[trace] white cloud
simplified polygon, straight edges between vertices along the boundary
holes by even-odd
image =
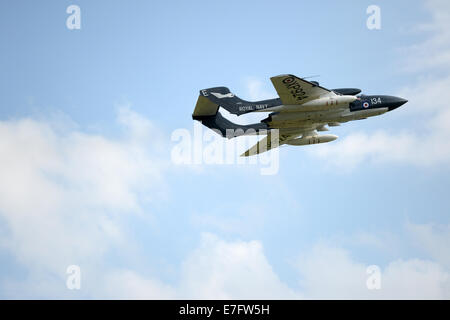
[[[142,275],[130,270],[116,270],[108,273],[94,290],[96,298],[132,299],[280,299],[284,298],[289,299],[301,297],[283,283],[273,271],[264,254],[261,243],[257,241],[235,241],[227,242],[212,234],[204,233],[202,236],[200,246],[190,254],[181,266],[181,281],[176,285],[167,285],[156,279]]]
[[[389,299],[450,299],[450,274],[447,268],[435,260],[414,259],[396,259],[380,267],[381,285],[380,290],[369,290],[366,283],[370,275],[367,271],[368,264],[355,260],[347,250],[325,242],[321,242],[302,254],[296,267],[298,271],[297,283],[283,283],[273,269],[264,253],[262,243],[258,241],[226,241],[212,234],[204,233],[198,248],[189,254],[181,266],[181,280],[175,285],[170,286],[152,278],[143,276],[127,270],[111,274],[106,277],[108,284],[101,289],[107,291],[107,297],[121,298],[218,299]],[[409,224],[408,230],[412,228],[422,229],[427,226]],[[105,291],[100,291],[99,297],[105,297]],[[418,245],[422,245],[422,239],[418,239]],[[431,241],[442,241],[441,237]],[[445,237],[450,234],[447,229]]]
[[[175,289],[168,285],[167,285],[156,279],[144,277],[133,271],[129,270],[116,270],[107,274],[97,288],[98,292],[95,293],[95,296],[101,299],[176,299],[176,293]]]
[[[30,119],[0,121],[0,177],[0,218],[4,227],[0,235],[1,249],[10,252],[30,273],[30,282],[38,282],[41,277],[56,279],[65,284],[65,271],[68,265],[75,264],[89,267],[101,262],[104,256],[112,246],[126,246],[127,240],[121,226],[123,217],[130,214],[142,214],[142,204],[153,199],[140,194],[155,189],[164,190],[161,173],[166,167],[152,151],[152,142],[157,133],[148,120],[125,108],[120,110],[118,119],[123,126],[124,137],[111,139],[98,134],[89,134],[74,130],[60,132],[47,122]]]
[[[184,298],[207,299],[277,299],[300,298],[287,285],[283,284],[273,270],[263,252],[262,244],[257,241],[242,242],[242,241],[226,242],[211,234],[203,234],[200,248],[193,252],[185,262],[183,266],[183,277],[181,289]]]
[[[299,267],[302,278],[301,283],[305,297],[315,299],[450,299],[450,274],[442,266],[435,262],[417,259],[401,260],[395,260],[380,270],[381,286],[379,290],[369,290],[365,284],[369,276],[367,272],[368,265],[353,260],[348,252],[341,248],[321,244],[314,247],[311,253],[300,260]]]
[[[450,229],[446,226],[408,224],[406,228],[418,247],[422,249],[429,259],[396,259],[382,268],[382,290],[372,292],[366,288],[366,264],[353,259],[348,251],[340,247],[320,244],[303,253],[298,266],[298,283],[284,283],[273,268],[264,253],[261,241],[227,241],[208,233],[203,234],[199,247],[189,254],[178,269],[180,280],[170,284],[159,279],[151,272],[144,274],[135,270],[136,265],[132,262],[122,268],[107,264],[109,250],[116,249],[131,257],[136,251],[135,245],[129,242],[123,223],[130,215],[143,214],[143,203],[153,200],[152,195],[160,189],[166,167],[152,147],[159,132],[146,119],[127,109],[122,109],[118,118],[124,129],[124,135],[113,139],[97,134],[90,134],[73,129],[62,133],[46,122],[29,119],[0,121],[0,150],[3,155],[0,159],[0,218],[3,226],[0,235],[0,250],[8,252],[28,275],[15,278],[2,273],[0,295],[15,298],[156,298],[160,299],[181,298],[227,299],[268,298],[450,298],[447,249]],[[65,289],[67,265],[79,264],[82,271],[82,291],[76,292]],[[369,236],[363,241],[383,245],[377,238]],[[231,219],[222,227],[226,230],[237,223]]]
[[[446,271],[438,264],[434,262],[417,259],[406,260],[398,260],[393,262],[388,265],[382,274],[382,288],[378,294],[379,298],[386,299],[450,299],[450,274]]]
[[[423,23],[416,26],[413,31],[427,36],[426,40],[403,49],[404,62],[403,62],[405,70],[411,72],[426,71],[432,69],[438,70],[443,68],[447,71],[450,66],[450,3],[445,0],[429,0],[424,3],[425,7],[431,15],[431,22],[427,23]]]
[[[343,249],[322,244],[319,244],[301,258],[298,265],[301,277],[301,285],[306,297],[312,299],[340,299],[358,298],[367,295],[365,267],[363,264],[352,261],[348,253]]]
[[[427,254],[447,268],[450,269],[450,225],[444,225],[424,224],[420,225],[411,223],[407,223],[406,228],[410,235],[413,242]]]
[[[326,298],[377,299],[450,299],[450,270],[448,254],[448,246],[450,242],[450,225],[418,224],[407,222],[404,229],[405,233],[401,237],[398,233],[391,235],[387,233],[376,234],[363,232],[349,238],[350,242],[342,239],[319,243],[308,253],[302,256],[298,264],[301,274],[301,282],[304,295],[309,298]],[[369,250],[374,247],[384,252],[389,251],[389,256],[396,255],[393,260],[384,264],[378,263],[381,270],[381,290],[367,290],[366,281],[369,276],[366,272],[368,265],[377,264],[377,261],[372,261],[368,264],[359,262],[352,257],[350,251],[344,249],[337,243],[344,243],[358,245]],[[423,251],[423,258],[407,258],[401,256],[409,245]],[[403,250],[391,250],[392,247],[402,247]]]
[[[354,133],[333,144],[316,146],[315,150],[307,150],[312,154],[323,159],[332,164],[345,168],[350,169],[363,162],[367,163],[369,161],[373,162],[394,161],[407,161],[416,162],[421,160],[411,154],[417,151],[414,138],[410,134],[406,133],[393,135],[381,130],[371,135],[362,132],[358,133]],[[428,154],[417,152],[417,155],[420,157]]]
[[[226,242],[210,234],[203,235],[200,247],[190,255],[181,268],[182,281],[176,286],[166,284],[151,275],[141,274],[132,269],[136,266],[131,263],[122,269],[106,264],[109,250],[116,249],[125,252],[134,252],[134,244],[130,243],[123,224],[126,217],[143,213],[142,202],[154,200],[146,196],[161,189],[163,172],[166,168],[158,154],[154,154],[153,145],[162,142],[154,139],[160,134],[148,120],[126,108],[119,110],[118,121],[124,128],[123,136],[112,139],[98,134],[90,134],[74,129],[62,132],[44,120],[23,119],[0,122],[0,151],[4,155],[0,160],[0,218],[4,226],[0,235],[1,250],[9,252],[20,266],[26,270],[27,276],[14,279],[3,273],[0,293],[7,297],[24,298],[78,298],[82,297],[107,298],[225,298],[229,297],[254,298],[291,298],[296,297],[292,291],[278,279],[264,255],[261,244],[257,241],[243,242]],[[81,292],[74,292],[66,289],[66,267],[73,264],[80,265],[82,274]]]

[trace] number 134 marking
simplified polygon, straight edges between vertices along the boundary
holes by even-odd
[[[381,98],[379,97],[377,98],[371,98],[371,104],[373,105],[382,103]]]

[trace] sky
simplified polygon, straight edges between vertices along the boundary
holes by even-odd
[[[450,86],[450,4],[443,0],[411,1],[205,1],[94,1],[80,0],[42,1],[20,0],[0,3],[1,87],[0,112],[0,299],[13,299],[450,299],[450,111],[445,94]],[[256,100],[277,97],[269,77],[287,73],[302,77],[311,76],[326,88],[357,87],[364,93],[394,95],[409,99],[407,104],[382,116],[346,123],[329,131],[340,138],[331,143],[301,147],[284,147],[268,153],[277,157],[276,172],[263,175],[264,163],[211,164],[206,161],[180,163],[174,155],[180,132],[192,138],[190,151],[213,140],[228,146],[235,142],[211,136],[202,142],[208,131],[194,122],[191,117],[200,89],[224,85],[245,100]],[[380,29],[367,28],[369,5],[380,7]],[[80,8],[80,29],[70,29],[67,25],[73,4]],[[227,115],[231,120],[245,124],[263,118],[265,114],[234,117]],[[72,266],[76,266],[79,286],[71,287]],[[379,281],[375,288],[368,283],[375,275]],[[245,144],[255,138],[236,138]]]

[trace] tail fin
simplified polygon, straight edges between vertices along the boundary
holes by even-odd
[[[214,103],[210,100],[200,94],[197,101],[193,114],[193,118],[207,116],[213,116],[217,114],[219,107],[220,106]]]
[[[249,135],[256,134],[260,130],[268,130],[268,127],[266,123],[258,123],[247,125],[239,125],[234,123],[223,117],[221,113],[218,111],[219,105],[214,103],[201,94],[200,94],[192,116],[194,120],[197,120],[207,127],[213,130],[224,137],[231,138],[243,135]]]
[[[228,111],[233,114],[239,115],[259,110],[262,110],[282,104],[278,99],[272,99],[253,102],[243,100],[231,93],[229,89],[225,87],[213,87],[215,88],[204,89],[200,90],[200,95],[208,99],[212,102],[222,107]]]

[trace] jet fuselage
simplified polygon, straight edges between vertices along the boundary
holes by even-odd
[[[281,105],[273,108],[273,113],[269,114],[269,117],[263,120],[270,128],[291,128],[307,126],[312,123],[339,123],[376,116],[395,109],[407,102],[407,100],[395,96],[379,95],[362,95],[349,99],[353,96],[337,96],[333,106],[333,99],[327,99],[331,102],[321,104],[319,99],[311,101],[316,105],[301,105],[289,106]],[[344,102],[347,100],[354,100],[351,102]]]

